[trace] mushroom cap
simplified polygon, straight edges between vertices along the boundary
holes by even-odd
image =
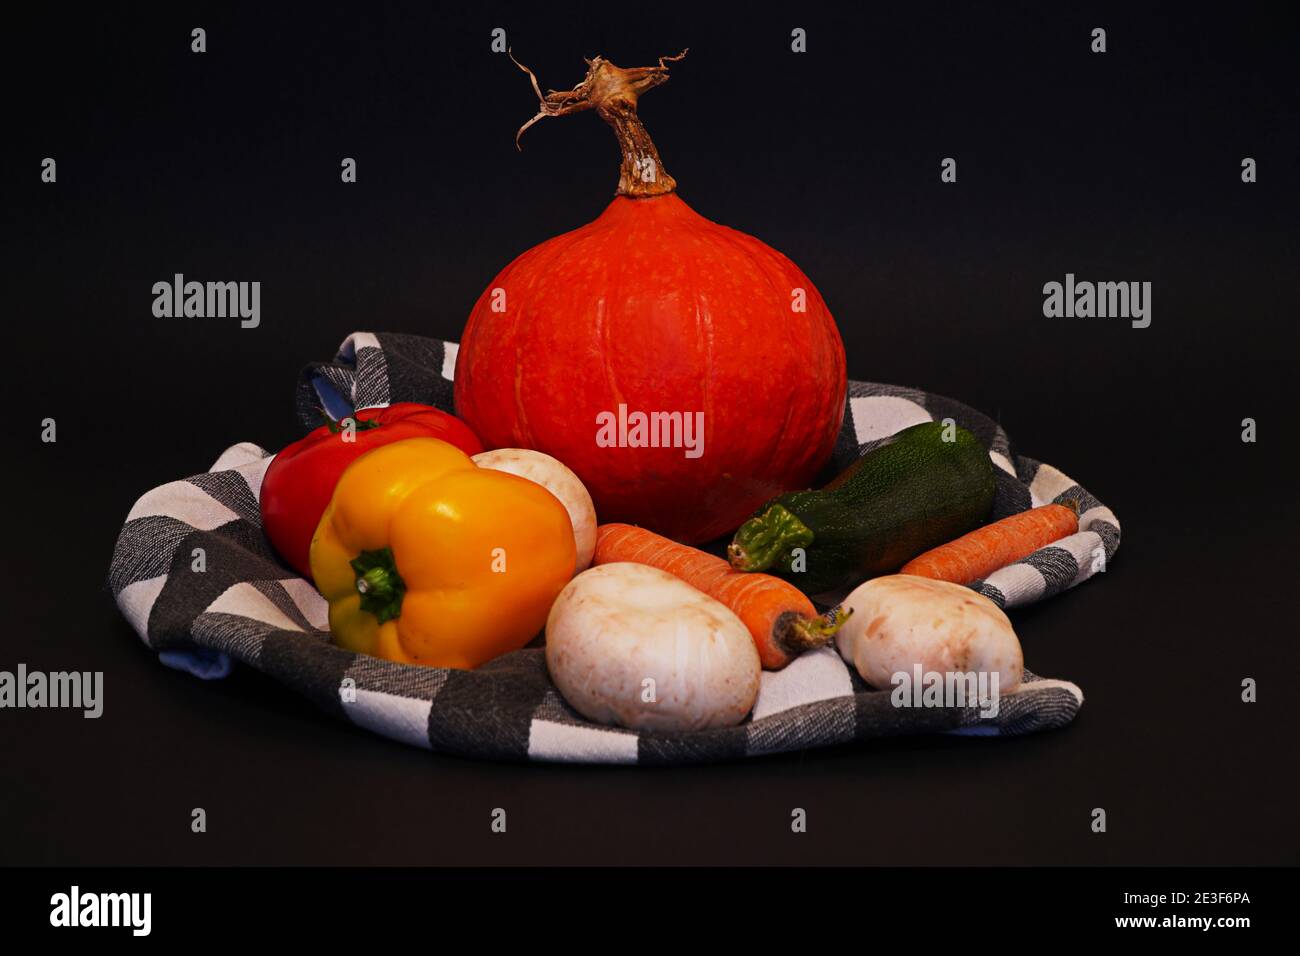
[[[759,690],[761,666],[751,635],[737,616],[721,603],[666,572],[646,565],[619,562],[597,566],[577,576],[565,587],[551,609],[546,630],[546,657],[551,676],[564,699],[577,711],[592,721],[649,731],[678,732],[736,725],[751,711]]]

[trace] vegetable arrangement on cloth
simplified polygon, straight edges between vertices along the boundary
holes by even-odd
[[[681,202],[636,114],[637,96],[667,79],[667,64],[626,71],[597,56],[579,87],[542,96],[537,119],[591,109],[613,126],[624,155],[618,196],[598,221],[520,255],[483,293],[457,346],[412,336],[354,333],[334,361],[305,371],[297,403],[305,425],[329,422],[274,457],[251,443],[230,448],[207,473],[147,492],[132,509],[115,550],[109,579],[121,611],[166,664],[218,677],[237,659],[275,676],[335,714],[388,736],[444,752],[508,759],[687,763],[919,732],[1019,734],[1068,724],[1083,701],[1078,687],[1025,672],[1021,645],[1003,609],[1053,594],[1102,571],[1120,543],[1115,515],[1059,471],[1015,454],[999,426],[961,404],[919,391],[847,381],[840,337],[816,288],[790,261],[755,239],[706,221]],[[691,546],[720,538],[726,558]]]

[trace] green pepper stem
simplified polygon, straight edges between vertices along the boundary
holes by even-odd
[[[764,513],[747,521],[740,526],[727,550],[729,562],[734,568],[744,571],[762,571],[771,567],[778,559],[788,554],[796,547],[806,548],[813,543],[814,534],[799,518],[782,505],[773,503]]]
[[[406,588],[403,580],[397,570],[392,550],[388,547],[379,550],[363,551],[349,563],[356,576],[356,589],[361,594],[360,610],[374,614],[380,624],[399,617]]]
[[[359,419],[355,415],[347,416],[339,422],[322,413],[325,424],[331,434],[339,434],[343,430],[341,422],[351,419],[354,424],[354,431],[363,431],[381,427],[382,423],[374,419]]]

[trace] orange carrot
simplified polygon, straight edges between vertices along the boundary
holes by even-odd
[[[771,575],[735,571],[727,561],[632,525],[614,523],[598,526],[593,565],[627,562],[649,565],[669,573],[724,604],[737,615],[751,633],[764,668],[778,671],[801,652],[827,644],[847,615],[819,616],[809,599],[795,587]]]
[[[1078,531],[1078,505],[1070,498],[1063,504],[1050,504],[1015,514],[978,529],[920,555],[903,566],[899,573],[913,575],[965,585],[986,577],[1001,568],[1025,557],[1042,547]]]

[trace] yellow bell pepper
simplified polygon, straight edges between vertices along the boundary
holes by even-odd
[[[343,473],[314,536],[310,551],[311,570],[318,589],[329,603],[330,628],[337,644],[348,649],[394,661],[469,670],[529,642],[544,626],[551,605],[573,574],[576,544],[566,508],[544,486],[506,472],[479,468],[453,445],[433,438],[412,438],[376,448],[355,460]]]

